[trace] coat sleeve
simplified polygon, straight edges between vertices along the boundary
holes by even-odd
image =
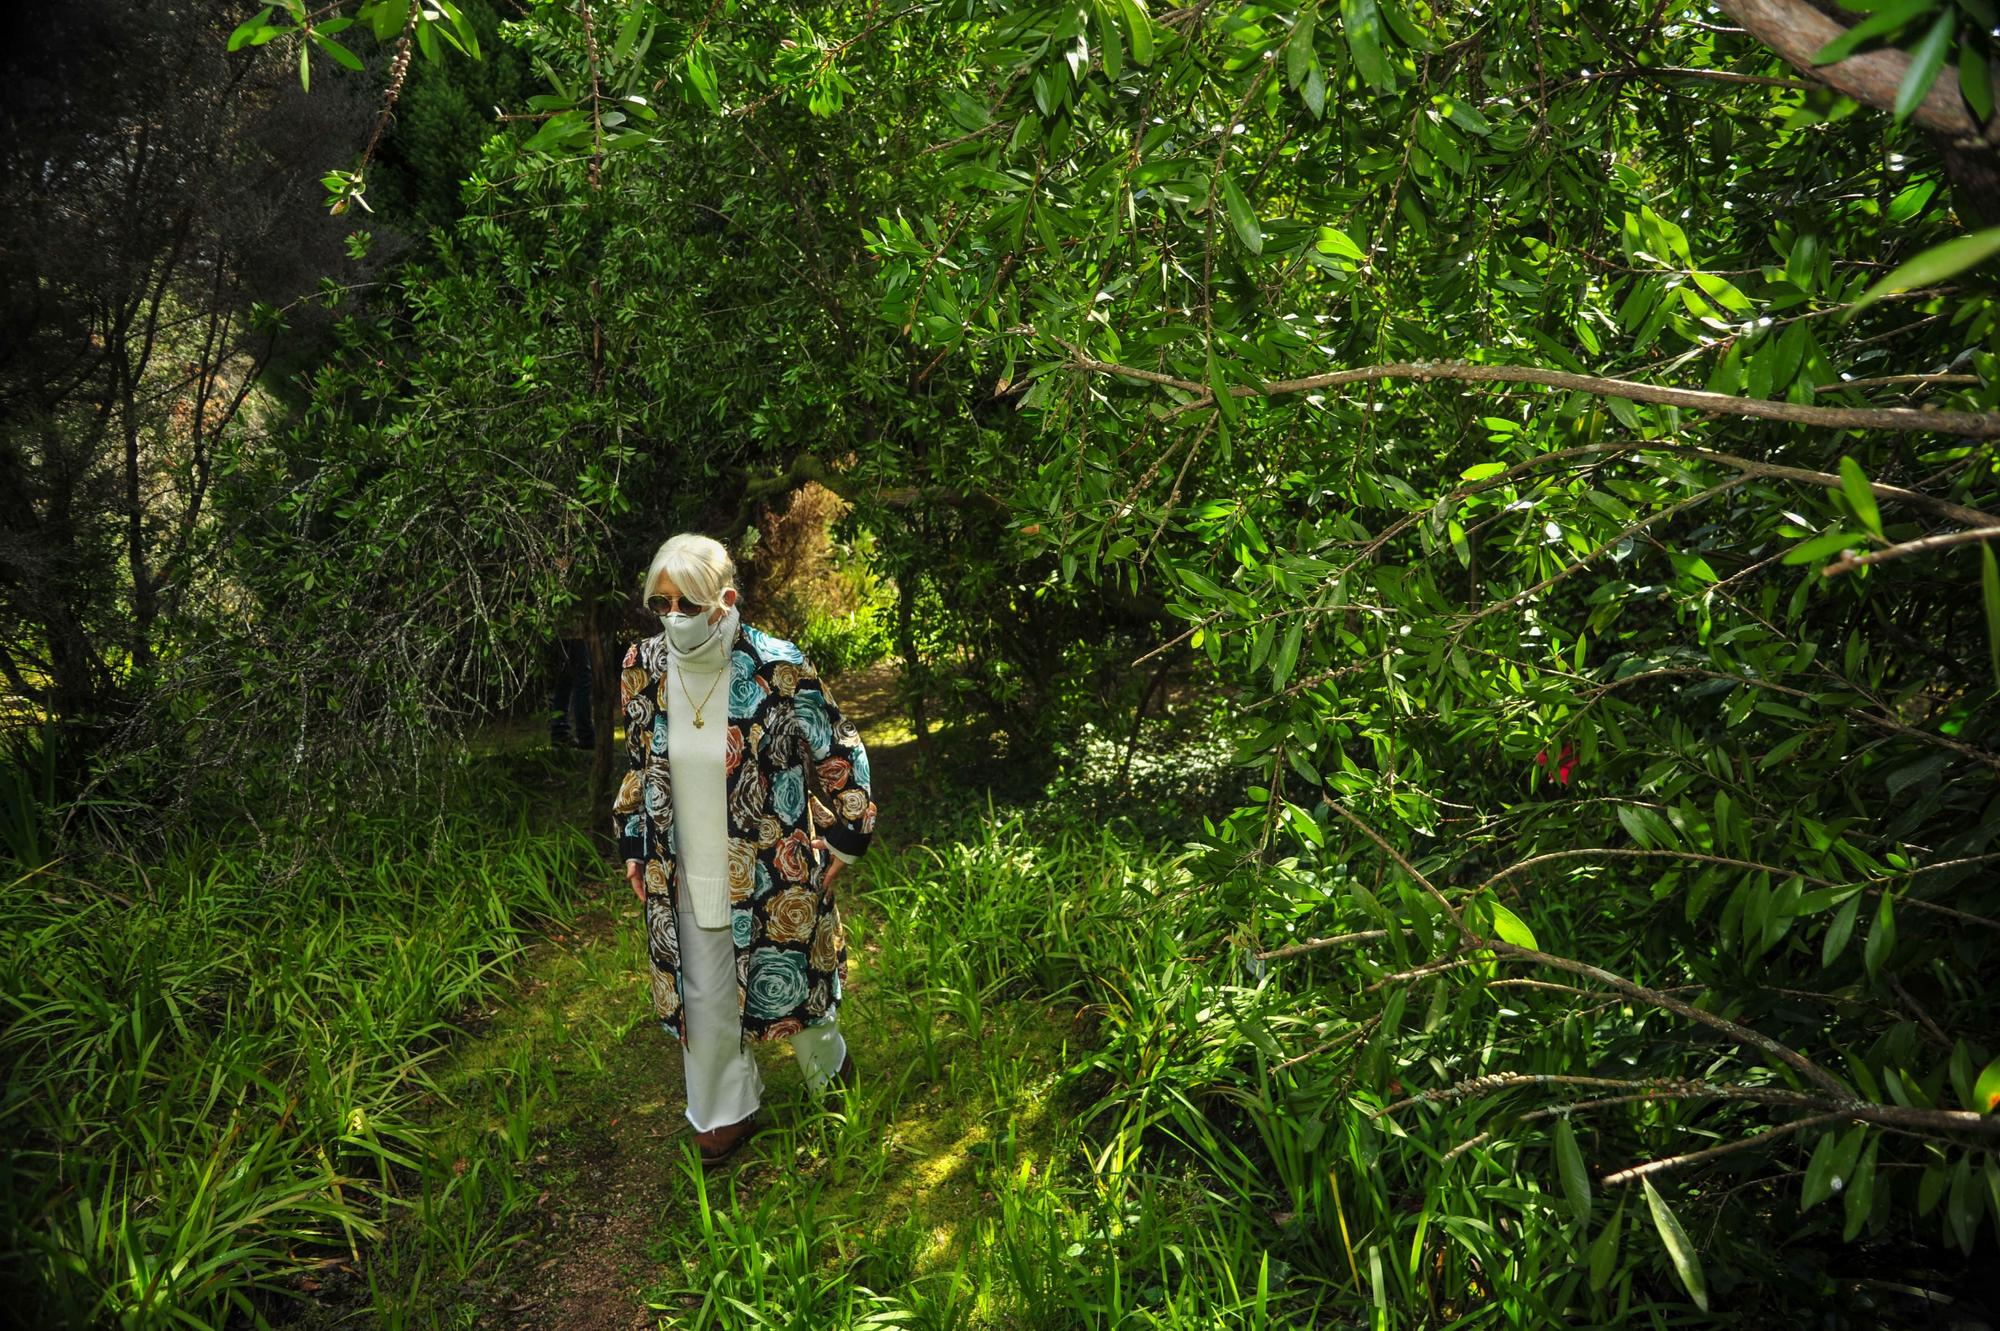
[[[832,852],[850,864],[867,849],[877,819],[877,808],[871,792],[869,760],[857,726],[841,712],[810,662],[804,663],[793,701],[808,745],[807,776],[818,799],[835,819],[820,831]]]
[[[624,657],[620,675],[620,704],[623,715],[628,766],[612,808],[613,831],[618,841],[621,861],[645,861],[650,847],[650,832],[644,805],[643,779],[651,728],[651,704],[646,695],[647,673],[639,661],[639,645],[634,643]]]

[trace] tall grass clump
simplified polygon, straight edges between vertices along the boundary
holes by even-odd
[[[430,1089],[428,1070],[460,1015],[506,981],[531,927],[569,913],[574,885],[594,852],[578,832],[537,827],[499,809],[517,803],[488,779],[484,798],[414,818],[403,812],[351,813],[308,831],[186,839],[150,861],[14,867],[0,907],[0,992],[7,1006],[0,1055],[5,1060],[4,1277],[29,1325],[211,1327],[257,1311],[301,1269],[357,1251],[408,1196],[422,1153],[419,1105]]]
[[[893,1099],[936,1093],[970,1147],[961,1165],[986,1205],[949,1226],[919,1225],[934,1236],[924,1261],[897,1247],[903,1231],[885,1229],[856,1261],[843,1239],[853,1221],[818,1200],[791,1215],[799,1227],[786,1254],[751,1251],[768,1226],[704,1225],[705,1309],[758,1310],[758,1325],[786,1325],[776,1308],[759,1306],[743,1278],[781,1262],[822,1271],[846,1252],[858,1288],[830,1313],[829,1325],[1075,1328],[1303,1326],[1331,1306],[1338,1293],[1299,1268],[1292,1225],[1239,1091],[1256,1078],[1257,1052],[1234,1016],[1255,994],[1230,940],[1240,931],[1238,904],[1203,891],[1183,853],[1143,841],[1127,826],[1047,806],[988,818],[958,837],[912,846],[873,869],[868,899],[884,918],[870,934],[871,1002],[886,1008],[911,1057],[885,1075],[877,1094]],[[1037,1083],[1024,1072],[1033,1044],[1020,1027],[1031,1004],[1068,1032],[1053,1076]]]

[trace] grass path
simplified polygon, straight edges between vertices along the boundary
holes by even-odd
[[[321,1283],[313,1323],[350,1325],[550,1328],[559,1331],[692,1325],[716,1313],[715,1290],[765,1278],[771,1243],[810,1233],[799,1260],[822,1275],[829,1265],[874,1289],[908,1289],[947,1269],[994,1206],[991,1171],[1045,1168],[1059,1132],[1052,1094],[1071,1059],[1073,1013],[1006,998],[953,1027],[931,995],[884,983],[881,961],[888,914],[871,896],[871,879],[897,852],[917,797],[908,787],[915,737],[894,713],[891,668],[850,675],[839,695],[868,740],[881,815],[876,843],[841,881],[850,937],[850,981],[841,1017],[861,1082],[844,1114],[829,1114],[808,1093],[787,1043],[755,1046],[765,1082],[764,1133],[704,1188],[694,1167],[678,1046],[650,1016],[638,904],[622,882],[594,883],[570,927],[532,945],[509,997],[470,1022],[475,1032],[438,1071],[430,1174],[446,1192],[425,1219],[418,1208],[398,1221],[359,1269],[338,1268]]]

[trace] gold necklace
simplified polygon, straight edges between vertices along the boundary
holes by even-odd
[[[701,703],[696,704],[687,689],[685,678],[685,668],[676,660],[677,673],[683,693],[693,710],[693,723],[696,728],[702,728],[704,724],[702,710],[710,700],[723,674],[728,672],[729,665],[727,657],[722,668],[717,672]]]

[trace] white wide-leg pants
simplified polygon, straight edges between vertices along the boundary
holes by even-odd
[[[749,1116],[760,1106],[763,1084],[755,1057],[741,1039],[741,1022],[737,1001],[736,957],[731,928],[699,928],[683,890],[678,902],[677,920],[687,1041],[683,1049],[688,1120],[697,1132],[729,1126]],[[826,1022],[795,1033],[790,1042],[811,1090],[819,1093],[844,1062],[848,1050],[831,1012]]]

